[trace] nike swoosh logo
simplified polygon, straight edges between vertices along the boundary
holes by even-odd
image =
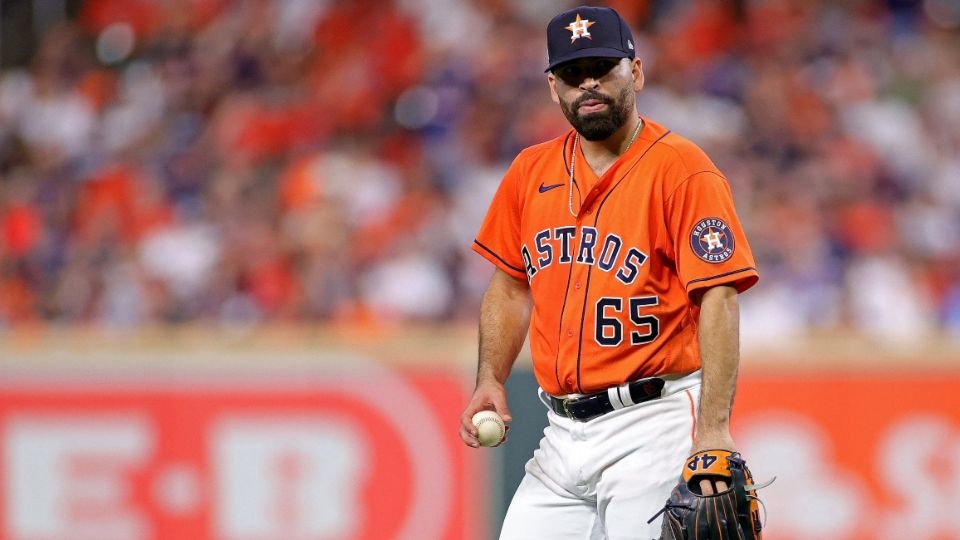
[[[544,193],[550,190],[554,189],[563,185],[562,183],[554,184],[547,186],[545,186],[542,182],[539,187],[539,191],[540,193]]]

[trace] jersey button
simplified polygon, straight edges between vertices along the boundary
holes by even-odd
[[[574,334],[573,334],[572,330],[568,330],[566,334],[567,334],[567,337],[573,337]]]
[[[581,283],[578,281],[576,281],[574,285],[575,289],[580,289],[581,287]]]
[[[586,210],[585,213],[589,215],[590,214],[592,214],[592,210]]]

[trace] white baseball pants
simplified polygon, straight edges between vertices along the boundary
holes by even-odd
[[[659,540],[662,516],[649,525],[648,520],[662,508],[679,479],[682,466],[691,449],[700,389],[700,371],[689,375],[667,381],[661,398],[613,411],[587,422],[577,422],[548,410],[549,424],[537,450],[525,466],[526,473],[511,502],[500,535],[500,540]],[[541,388],[541,399],[546,405],[546,398]]]

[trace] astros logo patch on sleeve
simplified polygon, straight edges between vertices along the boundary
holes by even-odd
[[[690,236],[691,246],[695,254],[701,259],[709,263],[723,263],[731,257],[735,248],[734,236],[724,221],[718,218],[704,218],[693,227]]]

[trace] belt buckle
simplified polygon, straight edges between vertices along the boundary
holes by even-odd
[[[586,398],[569,398],[563,400],[563,408],[565,413],[567,417],[576,422],[585,422],[597,416],[597,415],[592,416],[588,417],[581,417],[574,414],[570,409],[570,403],[574,402],[578,402]]]
[[[569,398],[566,398],[562,400],[562,406],[565,413],[567,417],[576,420],[570,411],[568,404],[570,400]]]

